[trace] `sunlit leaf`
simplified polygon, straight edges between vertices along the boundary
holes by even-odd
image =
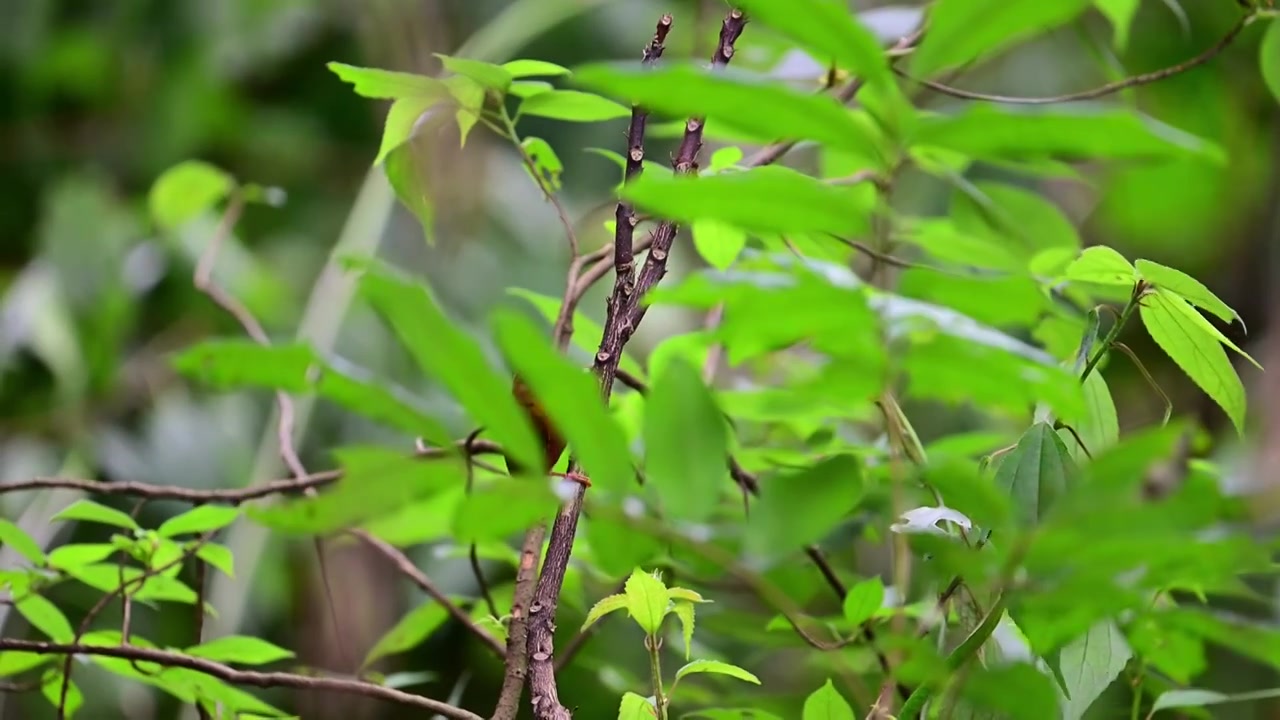
[[[573,316],[573,344],[592,357],[598,350],[603,334],[603,327],[598,321],[582,312],[580,307]],[[528,301],[550,323],[554,323],[561,307],[561,298],[542,295],[524,288],[513,287],[507,289],[507,293]],[[643,380],[647,375],[644,369],[631,353],[625,349],[619,366],[637,378]],[[654,364],[650,355],[650,364]]]
[[[655,706],[651,700],[635,693],[629,691],[623,694],[617,720],[649,720],[658,716]]]
[[[1113,27],[1113,38],[1112,45],[1117,50],[1123,52],[1127,46],[1131,24],[1140,4],[1140,0],[1092,0],[1093,4],[1101,13],[1107,17]]]
[[[210,209],[229,195],[235,187],[235,181],[229,174],[206,162],[192,160],[183,162],[166,170],[153,184],[148,195],[148,203],[151,215],[157,226],[163,230],[172,230]]]
[[[1106,246],[1094,246],[1086,249],[1066,269],[1064,273],[1067,279],[1075,281],[1131,287],[1137,279],[1137,272],[1132,264],[1118,252]]]
[[[240,516],[239,508],[208,504],[202,505],[170,518],[160,525],[156,532],[162,537],[169,538],[179,535],[203,533],[218,530],[230,524]]]
[[[744,231],[732,225],[713,219],[694,220],[691,228],[695,247],[703,259],[714,268],[727,269],[737,258],[746,244],[747,237]]]
[[[1145,280],[1156,287],[1177,295],[1199,308],[1206,311],[1228,323],[1239,320],[1243,327],[1243,321],[1237,312],[1231,308],[1198,280],[1178,270],[1148,260],[1140,259],[1135,262],[1137,272]]]
[[[628,599],[626,595],[622,594],[614,594],[605,597],[592,606],[586,617],[580,630],[584,631],[605,615],[618,610],[626,609],[628,606]]]
[[[514,76],[510,71],[503,66],[472,59],[450,56],[439,53],[434,53],[435,57],[439,58],[447,71],[469,78],[487,89],[496,90],[500,92],[504,91],[511,82]]]
[[[88,499],[80,499],[60,511],[51,518],[52,521],[65,521],[70,520],[106,524],[132,530],[139,530],[141,526],[131,517],[125,513]]]
[[[570,73],[569,69],[551,62],[529,59],[518,59],[504,63],[501,67],[507,71],[514,78],[541,76],[553,76],[566,75]]]
[[[770,29],[788,37],[818,58],[820,62],[830,62],[876,85],[888,85],[892,80],[886,57],[876,36],[859,22],[857,18],[844,5],[818,0],[745,0],[737,3],[753,22],[757,21]]]
[[[760,685],[760,681],[755,675],[735,665],[719,661],[700,659],[687,663],[676,671],[675,678],[677,682],[681,679],[691,674],[702,673],[709,673],[726,675],[753,684]]]
[[[1276,100],[1280,103],[1280,20],[1272,18],[1260,46],[1260,69],[1265,83]]]
[[[118,550],[115,545],[108,543],[95,543],[91,544],[79,543],[70,543],[54,549],[48,554],[48,567],[61,570],[100,562]]]
[[[229,577],[234,577],[234,555],[228,547],[215,543],[203,543],[196,552],[196,556],[201,560],[216,568]]]
[[[357,67],[338,62],[331,62],[326,66],[341,79],[352,84],[355,92],[363,97],[392,100],[405,97],[438,96],[442,90],[442,83],[437,79],[421,75],[373,68]]]
[[[600,122],[630,116],[630,109],[610,100],[590,93],[568,90],[553,90],[526,97],[519,106],[519,114],[576,122]]]
[[[1192,688],[1170,690],[1162,693],[1155,700],[1152,706],[1152,713],[1166,709],[1202,707],[1230,702],[1232,698],[1225,694],[1216,691]],[[1250,699],[1258,698],[1255,693],[1250,693]]]
[[[432,107],[441,100],[440,96],[417,96],[398,99],[391,106],[387,113],[380,147],[374,162],[375,166],[386,160],[391,152],[402,146],[412,137],[420,118]]]
[[[628,612],[640,627],[649,635],[656,635],[661,626],[669,605],[669,597],[666,588],[660,580],[638,568],[632,572],[625,584],[624,590]]]
[[[537,182],[555,192],[561,188],[561,175],[564,169],[562,163],[552,147],[547,141],[536,137],[525,137],[520,145],[538,172]]]
[[[1084,412],[1077,416],[1061,418],[1074,432],[1065,428],[1058,430],[1058,435],[1074,460],[1078,463],[1085,462],[1090,454],[1095,454],[1116,443],[1119,438],[1119,425],[1116,407],[1109,388],[1102,374],[1096,371],[1088,376],[1083,383],[1084,399]],[[1082,442],[1085,448],[1079,447]]]
[[[41,689],[44,696],[54,707],[59,709],[59,716],[72,720],[84,704],[84,697],[78,685],[72,680],[64,676],[61,670],[46,673],[42,679]]]
[[[9,520],[0,517],[0,545],[10,548],[36,566],[44,565],[45,555],[38,543],[19,527]]]

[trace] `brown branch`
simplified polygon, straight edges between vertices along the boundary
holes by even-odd
[[[1228,32],[1212,46],[1200,54],[1188,60],[1165,68],[1116,81],[1088,90],[1054,96],[1036,97],[1022,97],[983,93],[966,90],[933,81],[911,78],[895,66],[894,71],[903,77],[942,94],[962,99],[1009,104],[1040,105],[1081,101],[1095,99],[1131,88],[1160,81],[1205,64],[1223,52],[1257,15],[1247,14],[1242,16]]]
[[[529,660],[528,647],[529,616],[528,609],[533,604],[537,578],[537,562],[546,534],[546,523],[538,523],[527,532],[522,545],[514,588],[511,618],[509,623],[503,682],[499,694],[492,720],[515,720],[528,675]]]
[[[276,672],[242,671],[217,662],[176,652],[126,645],[115,646],[54,643],[7,638],[0,638],[0,651],[66,655],[87,655],[118,658],[138,662],[149,662],[165,667],[186,668],[237,685],[264,688],[283,687],[336,692],[382,700],[405,706],[419,708],[457,720],[484,720],[480,716],[461,708],[443,702],[360,680]]]
[[[529,677],[533,715],[539,720],[569,720],[571,714],[559,701],[554,665],[554,619],[584,497],[585,487],[576,488],[573,498],[559,512],[552,527],[545,560],[529,610]],[[643,316],[642,296],[661,279],[676,231],[675,223],[664,221],[653,234],[652,246],[638,277],[632,280],[631,234],[634,229],[634,213],[620,202],[616,217],[614,252],[616,277],[614,291],[608,300],[605,327],[593,367],[599,380],[603,398],[609,397],[624,347]],[[731,60],[736,42],[747,22],[745,15],[735,7],[724,20],[712,62],[712,68],[724,67]],[[697,155],[702,143],[703,118],[690,118],[673,167],[678,174],[696,172]],[[643,124],[633,121],[628,138],[628,164],[640,165],[643,158]],[[657,33],[664,36],[670,24],[665,15]]]

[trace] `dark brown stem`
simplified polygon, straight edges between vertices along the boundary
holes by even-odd
[[[516,577],[506,651],[504,677],[492,720],[514,720],[518,714],[520,701],[527,681],[529,664],[528,643],[529,620],[528,609],[533,602],[537,578],[537,562],[546,534],[545,523],[539,523],[527,533],[523,542]]]

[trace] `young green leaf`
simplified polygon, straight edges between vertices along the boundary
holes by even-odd
[[[570,74],[570,70],[554,63],[539,60],[525,59],[518,59],[504,63],[502,67],[514,78],[541,76],[557,76]]]
[[[52,517],[50,521],[59,521],[72,520],[105,524],[133,530],[141,530],[137,522],[127,514],[113,508],[108,507],[87,499],[79,499]]]
[[[54,549],[48,556],[48,567],[61,570],[100,562],[118,550],[114,544],[106,543],[97,543],[91,544],[71,543]]]
[[[723,674],[752,684],[761,685],[760,680],[753,674],[740,667],[720,661],[704,659],[700,659],[688,663],[678,669],[675,675],[676,684],[683,678],[691,674],[704,673]]]
[[[393,151],[402,146],[412,137],[420,118],[442,99],[442,96],[418,96],[401,98],[393,102],[387,113],[379,151],[374,161],[374,165],[382,164]]]
[[[366,669],[381,658],[413,649],[419,645],[448,619],[448,613],[441,604],[432,600],[426,600],[402,617],[393,627],[383,634],[365,656],[361,668]]]
[[[623,187],[620,196],[645,210],[683,222],[710,219],[732,224],[749,231],[793,233],[826,232],[844,236],[859,235],[867,229],[874,203],[874,191],[858,187],[834,187],[797,171],[779,166],[765,166],[739,172],[726,172],[707,177],[687,178],[646,173]]]
[[[539,174],[535,181],[554,192],[559,191],[561,187],[561,175],[564,169],[561,161],[550,144],[541,138],[533,137],[525,137],[520,145]]]
[[[1158,290],[1145,296],[1139,311],[1144,324],[1152,338],[1187,375],[1226,412],[1239,433],[1243,433],[1246,408],[1246,399],[1243,385],[1217,339],[1205,326],[1209,323],[1181,298],[1168,292]]]
[[[466,77],[487,89],[504,92],[511,82],[514,76],[510,71],[503,66],[493,64],[477,60],[449,56],[439,53],[433,54],[441,60],[446,70],[452,73]]]
[[[234,555],[228,547],[215,543],[203,543],[196,553],[196,557],[219,570],[228,577],[234,577]]]
[[[603,333],[603,327],[598,321],[580,311],[575,311],[572,324],[574,329],[573,344],[593,356],[598,349]],[[512,287],[507,289],[507,294],[527,300],[549,323],[553,323],[560,310],[561,298],[539,294],[524,288]],[[620,364],[621,368],[631,373],[634,377],[644,380],[647,375],[643,367],[630,352],[624,351]]]
[[[723,270],[732,265],[746,245],[747,235],[743,230],[732,225],[713,219],[694,220],[691,228],[695,247],[704,260],[712,267]]]
[[[779,82],[748,79],[725,72],[712,73],[699,66],[687,62],[667,65],[657,70],[642,68],[633,63],[607,63],[587,65],[574,71],[578,83],[658,112],[732,124],[735,128],[763,138],[785,138],[816,141],[832,147],[877,157],[880,150],[863,125],[843,106],[829,95],[801,92]],[[753,112],[742,112],[747,107],[753,108]]]
[[[221,637],[188,648],[184,651],[190,655],[220,662],[248,665],[261,665],[296,657],[294,652],[277,646],[267,641],[256,637],[239,635],[230,635]]]
[[[826,459],[802,472],[763,478],[761,498],[753,503],[748,523],[751,529],[746,538],[747,545],[753,553],[775,558],[799,551],[803,546],[820,540],[839,524],[857,505],[864,492],[861,468],[854,456],[842,454]]]
[[[911,59],[911,72],[918,77],[927,77],[944,70],[961,66],[1010,46],[1033,35],[1069,22],[1090,6],[1090,0],[1056,0],[1052,2],[1037,0],[938,0],[929,11],[929,29]]]
[[[72,720],[84,704],[84,698],[82,692],[74,681],[64,676],[61,669],[52,669],[41,678],[41,686],[42,694],[55,708],[59,709],[59,717],[64,717],[68,720]]]
[[[235,188],[236,182],[229,174],[206,162],[193,160],[180,163],[168,169],[153,183],[148,196],[148,203],[152,219],[161,230],[170,231],[210,209],[229,195]]]
[[[468,336],[447,317],[427,287],[404,276],[384,265],[370,261],[360,261],[362,273],[359,283],[361,292],[391,327],[424,372],[444,385],[480,425],[500,443],[509,457],[525,467],[539,467],[543,464],[542,451],[529,420],[512,395],[510,381],[491,367],[476,341]]]
[[[519,106],[518,113],[522,115],[528,115],[575,122],[600,122],[630,116],[630,110],[615,102],[591,93],[567,90],[553,90],[526,97]]]
[[[1276,100],[1280,103],[1280,19],[1273,18],[1270,22],[1267,30],[1260,45],[1260,69],[1265,83]]]
[[[20,598],[13,601],[13,606],[31,626],[43,633],[54,642],[72,642],[75,633],[70,623],[63,613],[52,602],[40,595],[33,592],[28,592]]]
[[[859,626],[871,619],[884,603],[885,591],[882,579],[877,576],[867,580],[863,581],[850,588],[843,601],[843,612],[845,619],[850,625]]]
[[[669,597],[662,581],[637,567],[626,582],[624,588],[627,609],[630,615],[647,635],[656,635],[661,626],[669,607]]]
[[[404,143],[388,153],[385,159],[384,169],[389,183],[400,202],[417,217],[423,229],[428,244],[432,243],[432,235],[434,228],[434,205],[425,174],[419,167],[412,144]]]
[[[495,338],[506,361],[529,386],[593,482],[607,488],[619,490],[632,485],[635,475],[628,443],[616,420],[601,400],[599,388],[592,374],[574,365],[554,350],[546,335],[524,316],[508,309],[499,309],[492,317]]]
[[[823,686],[808,696],[804,703],[802,713],[802,720],[854,720],[854,715],[851,707],[835,688],[829,678]]]
[[[223,528],[235,521],[240,516],[240,510],[234,507],[205,504],[192,509],[168,519],[156,531],[162,537],[169,538],[183,534],[195,534],[215,531]]]
[[[615,611],[627,608],[628,602],[627,596],[623,594],[614,594],[605,597],[592,606],[586,617],[579,631],[585,631],[598,620],[608,614]]]
[[[728,433],[724,417],[696,369],[681,360],[667,363],[654,380],[645,404],[644,431],[646,481],[655,488],[669,517],[696,522],[706,521],[715,511],[720,498],[729,485],[727,479]]]
[[[331,62],[326,66],[344,81],[352,84],[357,94],[368,98],[393,100],[406,97],[439,97],[443,90],[442,83],[437,79],[421,75],[371,68],[358,67],[336,62]]]
[[[1197,307],[1210,313],[1227,323],[1239,320],[1243,327],[1243,321],[1239,314],[1231,308],[1198,280],[1178,270],[1148,260],[1140,259],[1136,261],[1136,271],[1144,280],[1158,288],[1176,294]]]
[[[0,517],[0,546],[8,546],[35,566],[42,566],[46,561],[46,557],[39,544],[17,525],[6,519]]]
[[[1015,448],[1003,457],[995,477],[995,484],[1009,493],[1014,500],[1015,514],[1024,525],[1034,525],[1046,514],[1058,497],[1064,493],[1075,466],[1065,445],[1049,424],[1041,422],[1035,424],[1023,434]]]
[[[682,638],[685,646],[685,656],[687,661],[691,653],[692,638],[695,628],[695,608],[694,603],[686,600],[678,600],[673,597],[671,607],[681,625]]]
[[[653,701],[649,699],[632,692],[626,692],[622,698],[618,716],[618,720],[651,720],[658,717]]]
[[[1067,268],[1064,274],[1068,280],[1109,285],[1132,286],[1136,281],[1138,276],[1134,266],[1118,252],[1107,246],[1094,246],[1085,249]]]

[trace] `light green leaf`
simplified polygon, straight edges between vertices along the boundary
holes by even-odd
[[[229,577],[234,577],[234,556],[230,549],[223,545],[215,543],[203,543],[195,555],[201,560],[216,568]]]
[[[167,169],[153,184],[148,195],[148,203],[152,219],[161,230],[172,230],[210,209],[229,195],[235,188],[235,181],[229,174],[210,164],[202,161],[186,161]]]
[[[691,653],[692,638],[695,628],[695,604],[686,600],[678,600],[672,597],[672,611],[677,617],[681,625],[681,630],[686,652],[685,656],[687,661]]]
[[[407,97],[437,97],[442,93],[443,84],[437,79],[421,75],[371,68],[358,67],[336,62],[329,62],[326,66],[343,81],[353,84],[355,92],[363,97],[392,100]]]
[[[514,78],[541,76],[557,76],[570,74],[570,70],[554,63],[539,60],[525,59],[518,59],[504,63],[501,67],[507,71]]]
[[[1133,112],[1116,110],[1015,110],[978,104],[959,114],[921,117],[916,126],[914,144],[940,147],[968,154],[979,159],[1016,159],[1024,156],[1102,159],[1175,159],[1194,154],[1219,162],[1225,162],[1224,150],[1207,141]]]
[[[60,521],[72,520],[105,524],[133,530],[141,530],[137,522],[126,513],[100,504],[94,501],[86,499],[79,499],[52,517],[51,521]]]
[[[673,602],[679,600],[697,603],[710,603],[711,601],[706,599],[695,591],[686,588],[676,587],[668,588],[668,595]]]
[[[387,114],[380,146],[374,165],[383,163],[391,152],[404,145],[413,135],[415,127],[422,115],[439,102],[442,96],[415,96],[397,99],[390,107]]]
[[[482,543],[503,539],[514,533],[521,532],[553,515],[558,504],[556,494],[546,482],[535,481],[527,477],[502,478],[476,490],[464,498],[458,506],[453,521],[453,541],[461,543]]]
[[[1246,399],[1243,385],[1214,334],[1207,328],[1209,322],[1179,297],[1163,291],[1156,291],[1145,296],[1139,311],[1144,324],[1152,338],[1187,375],[1226,412],[1238,432],[1243,433],[1246,408]]]
[[[507,309],[499,309],[492,317],[495,338],[506,361],[527,384],[544,408],[593,482],[602,487],[620,491],[633,486],[635,478],[628,441],[622,430],[601,399],[598,383],[590,372],[574,366],[553,348],[548,338],[525,316]]]
[[[169,538],[183,534],[195,534],[215,531],[223,528],[235,521],[240,516],[240,510],[235,507],[205,504],[192,509],[168,519],[156,531],[162,537]]]
[[[554,86],[550,83],[542,81],[516,81],[511,84],[507,91],[509,95],[520,98],[527,98],[539,94],[553,90]]]
[[[36,566],[42,566],[46,561],[46,556],[36,541],[14,523],[6,519],[0,518],[0,545],[9,547]]]
[[[1025,270],[1032,260],[1047,250],[1059,249],[1073,254],[1080,249],[1081,242],[1076,228],[1057,205],[1039,193],[1017,186],[996,182],[978,182],[971,185],[962,185],[953,197],[950,216],[960,231],[977,235],[986,234],[1001,242],[1019,257],[1022,263],[1020,270]]]
[[[626,692],[622,698],[618,716],[618,720],[650,720],[657,717],[657,713],[653,703],[649,699],[632,692]]]
[[[477,60],[450,56],[439,53],[433,54],[441,60],[446,70],[452,73],[466,77],[487,89],[504,92],[511,82],[514,76],[510,71],[503,66],[493,64]]]
[[[40,595],[29,591],[19,599],[14,600],[13,605],[25,620],[54,642],[66,643],[73,640],[75,632],[67,618],[52,602]]]
[[[434,207],[425,172],[420,168],[412,143],[404,143],[387,154],[384,167],[388,181],[400,202],[418,218],[428,244],[432,243],[432,234],[434,227]]]
[[[743,230],[732,225],[713,219],[694,220],[691,228],[695,247],[704,260],[713,267],[724,270],[732,265],[746,245],[747,235]]]
[[[1260,45],[1260,65],[1261,73],[1266,85],[1270,90],[1275,99],[1280,103],[1280,19],[1272,18]]]
[[[630,615],[648,635],[656,635],[662,624],[669,606],[669,597],[662,581],[637,567],[626,582],[624,588],[627,608]]]
[[[1108,620],[1094,626],[1088,633],[1065,646],[1058,652],[1058,666],[1066,683],[1066,697],[1060,700],[1064,720],[1080,720],[1092,704],[1123,670],[1133,654],[1119,629],[1113,621]]]
[[[762,490],[760,499],[753,502],[747,523],[751,530],[746,537],[746,543],[751,552],[775,558],[799,551],[803,546],[820,540],[832,530],[856,507],[864,492],[861,468],[854,456],[841,454],[828,458],[801,472],[761,477]]]
[[[621,196],[644,210],[683,222],[711,219],[733,224],[747,231],[792,233],[827,232],[843,236],[857,236],[867,229],[874,204],[874,190],[866,187],[834,187],[797,171],[780,166],[765,166],[739,172],[725,172],[705,177],[660,176],[654,173],[646,173],[623,187]]]
[[[1131,286],[1136,282],[1137,272],[1132,264],[1118,252],[1106,246],[1094,246],[1085,249],[1078,258],[1067,267],[1064,273],[1067,279],[1082,282],[1124,286]]]
[[[590,93],[568,90],[552,90],[533,95],[524,99],[519,107],[519,114],[576,122],[600,122],[630,116],[630,109],[610,100]]]
[[[1150,284],[1181,297],[1197,307],[1206,311],[1228,323],[1238,320],[1243,325],[1243,321],[1239,314],[1231,308],[1198,280],[1178,270],[1148,260],[1140,259],[1136,261],[1136,272]]]
[[[220,662],[248,665],[260,665],[296,657],[295,653],[257,637],[238,635],[231,635],[218,638],[188,648],[184,651],[190,655]]]
[[[886,86],[893,82],[886,56],[877,39],[843,4],[816,0],[744,0],[735,4],[744,10],[752,21],[759,21],[762,25],[791,39],[815,56],[821,64],[834,63],[876,86]]]
[[[533,137],[526,137],[521,141],[521,146],[538,172],[539,177],[535,179],[553,192],[559,191],[561,187],[561,175],[564,169],[561,161],[550,144],[541,138]],[[524,169],[528,172],[528,168]]]
[[[1070,22],[1089,6],[1091,0],[1056,0],[1050,3],[1039,0],[939,0],[930,7],[929,29],[911,59],[911,72],[918,77],[927,77],[947,69],[958,67],[1008,47],[1029,37]]]
[[[55,660],[54,655],[15,651],[0,652],[0,677],[9,677],[23,673]]]
[[[714,660],[700,659],[686,664],[676,671],[675,678],[676,682],[690,674],[703,673],[724,674],[752,684],[761,685],[760,681],[755,675],[740,667],[727,663]]]
[[[325,534],[358,525],[389,514],[415,501],[431,496],[453,485],[465,482],[466,470],[462,460],[455,456],[433,458],[429,461],[419,461],[395,449],[375,446],[344,447],[334,453],[343,469],[342,478],[313,497],[302,497],[249,506],[245,512],[252,521],[281,532],[293,534]]]
[[[1158,696],[1152,706],[1152,714],[1158,711],[1168,709],[1201,707],[1231,702],[1233,698],[1222,693],[1210,690],[1190,688],[1170,690],[1165,692]]]
[[[1079,441],[1065,428],[1058,430],[1058,435],[1077,464],[1086,463],[1089,454],[1095,454],[1115,444],[1119,439],[1119,428],[1117,411],[1109,388],[1101,372],[1095,371],[1088,376],[1083,383],[1085,404],[1083,413],[1072,417],[1062,416],[1063,422],[1071,427],[1079,437]],[[1079,448],[1082,441],[1085,449]]]
[[[803,706],[802,720],[854,720],[854,715],[851,707],[835,688],[829,678],[824,685],[807,697]]]
[[[628,599],[626,595],[622,594],[614,594],[605,597],[596,603],[588,612],[580,631],[584,631],[605,615],[615,611],[627,608]]]
[[[724,417],[697,370],[681,359],[666,364],[654,379],[647,398],[644,418],[645,478],[656,489],[667,517],[695,522],[705,521],[715,512],[720,498],[729,486],[727,478],[728,434]]]
[[[1123,52],[1127,46],[1131,24],[1140,4],[1140,0],[1093,0],[1093,4],[1103,15],[1107,17],[1113,27],[1113,47],[1117,50]]]
[[[448,617],[448,613],[442,605],[432,600],[426,600],[405,615],[390,629],[380,637],[364,658],[361,668],[365,669],[381,658],[410,650],[418,646],[443,624]]]
[[[884,603],[885,591],[882,579],[877,576],[858,583],[849,590],[843,601],[843,612],[845,619],[850,625],[859,626],[871,619]]]
[[[361,266],[360,291],[391,327],[425,373],[442,384],[513,460],[526,467],[541,467],[543,452],[527,417],[511,395],[511,381],[491,367],[476,341],[461,330],[447,317],[427,287],[404,276],[387,266],[371,260],[359,260],[352,263]]]
[[[66,679],[60,668],[48,672],[43,676],[41,688],[43,696],[56,708],[60,709],[59,717],[63,717],[67,720],[72,720],[84,704],[84,698],[82,692],[73,680]],[[65,695],[63,689],[65,683],[66,688]]]
[[[1034,525],[1045,516],[1059,496],[1064,493],[1075,466],[1065,445],[1049,424],[1041,422],[1035,424],[1023,434],[1015,448],[1003,457],[995,476],[995,484],[1013,497],[1015,514],[1023,525]]]
[[[460,147],[465,147],[465,142],[470,133],[481,117],[486,97],[486,88],[480,83],[465,76],[456,76],[448,78],[445,82],[456,105],[455,115],[455,121],[458,127],[460,139]]]
[[[592,357],[597,352],[603,335],[603,326],[597,321],[576,309],[573,319],[574,334],[572,339],[574,344]],[[539,294],[524,288],[513,287],[507,289],[507,293],[528,301],[550,323],[554,323],[561,307],[561,298]],[[647,375],[642,365],[625,349],[619,366],[643,381]]]
[[[91,544],[72,543],[58,547],[49,553],[47,565],[51,568],[61,570],[100,562],[116,551],[117,547],[111,543]]]
[[[700,66],[686,62],[670,64],[656,70],[641,67],[633,63],[592,64],[576,69],[577,82],[656,112],[729,123],[736,129],[764,138],[785,138],[812,141],[878,158],[878,147],[864,125],[836,100],[828,95],[802,92],[776,81],[736,76],[729,72],[711,72]],[[753,112],[741,112],[744,107],[754,107]]]

